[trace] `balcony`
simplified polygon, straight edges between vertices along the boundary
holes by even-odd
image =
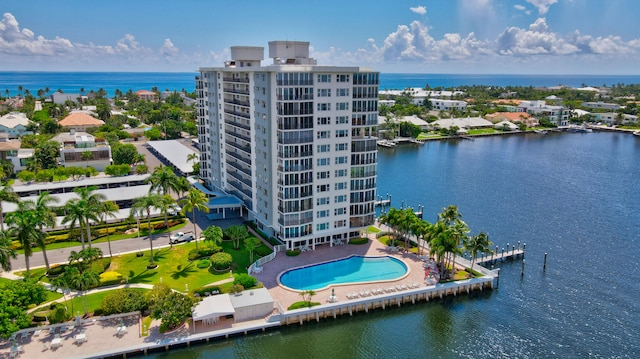
[[[225,114],[228,114],[244,118],[248,119],[252,118],[251,117],[250,113],[240,112],[227,109],[224,110]]]
[[[243,158],[243,157],[236,153],[232,152],[231,152],[228,150],[224,152],[227,154],[227,155],[232,157],[245,163],[250,166],[251,166],[251,162],[250,159]]]
[[[238,83],[249,83],[250,81],[248,77],[242,77],[234,76],[232,77],[223,77],[223,81],[227,82]]]

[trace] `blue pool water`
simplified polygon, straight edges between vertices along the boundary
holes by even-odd
[[[307,266],[286,271],[280,276],[279,280],[282,285],[295,290],[316,290],[333,285],[390,280],[394,280],[403,276],[407,273],[408,269],[406,265],[398,259],[386,256],[378,257],[350,256],[350,257],[338,260]]]

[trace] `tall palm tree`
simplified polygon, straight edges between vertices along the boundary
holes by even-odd
[[[197,163],[199,159],[199,154],[194,152],[189,154],[188,153],[186,161],[187,163],[191,162],[195,165],[196,161]]]
[[[148,183],[151,183],[150,191],[154,191],[161,194],[170,194],[170,190],[178,191],[178,187],[177,185],[179,177],[173,172],[172,168],[160,165],[154,168],[153,172],[147,180]]]
[[[83,232],[85,218],[84,217],[84,211],[82,205],[78,199],[71,199],[67,201],[64,207],[65,211],[65,215],[63,218],[62,223],[69,223],[69,231],[77,225],[80,230],[80,234],[82,249],[86,248],[85,247],[84,230]]]
[[[33,252],[32,250],[32,246],[39,238],[43,233],[37,229],[37,222],[35,212],[32,208],[32,203],[28,202],[20,202],[16,211],[12,212],[7,215],[7,223],[10,229],[22,246],[24,250],[25,264],[27,277],[29,274],[30,268],[29,259]]]
[[[428,243],[430,235],[431,225],[428,221],[424,220],[418,220],[413,223],[411,229],[413,234],[417,236],[418,240],[417,239],[418,245],[418,254],[422,256],[422,251],[423,247],[420,243],[421,236],[425,243]]]
[[[69,310],[67,300],[66,294],[68,293],[70,288],[68,271],[71,270],[71,267],[65,267],[65,273],[56,277],[51,279],[51,285],[53,290],[58,290],[59,288],[62,292],[64,300],[68,310]],[[74,311],[74,303],[75,302],[71,301],[71,313],[75,312]]]
[[[481,232],[477,235],[468,237],[468,240],[464,244],[464,248],[470,252],[472,257],[471,265],[471,269],[473,269],[473,266],[479,252],[486,253],[491,253],[492,251],[491,247],[492,243],[489,239],[488,233]]]
[[[227,228],[224,232],[225,235],[233,241],[234,245],[234,249],[238,249],[240,242],[249,236],[249,233],[244,225],[235,225]]]
[[[85,315],[88,314],[88,302],[86,296],[86,291],[90,288],[97,285],[99,282],[99,275],[92,271],[75,272],[78,270],[74,268],[71,271],[71,285],[79,290],[81,296],[84,313]]]
[[[165,226],[168,230],[169,229],[168,220],[168,215],[169,211],[173,209],[175,206],[176,202],[170,195],[166,194],[165,194],[161,197],[161,201],[159,201],[156,205],[157,209],[160,211],[164,218]]]
[[[109,256],[112,257],[112,252],[110,240],[109,226],[108,222],[108,218],[116,218],[116,214],[119,210],[119,206],[113,201],[105,201],[100,208],[99,213],[102,220],[105,223],[107,231],[107,237],[109,253]]]
[[[84,220],[80,223],[84,224],[86,231],[86,237],[89,247],[91,247],[91,242],[90,221],[99,222],[99,212],[103,202],[107,199],[105,195],[100,193],[94,193],[96,186],[90,186],[86,187],[78,187],[73,190],[79,197],[76,202],[80,208],[81,213]]]
[[[443,208],[443,210],[439,215],[438,213],[438,218],[439,220],[443,220],[448,225],[452,225],[455,220],[459,220],[463,217],[462,216],[459,212],[458,207],[453,205],[449,205],[447,208]]]
[[[12,248],[11,244],[11,240],[7,231],[2,230],[0,233],[0,268],[5,271],[11,271],[11,259],[17,258],[16,251]]]
[[[192,214],[192,221],[194,228],[194,239],[196,242],[196,250],[198,247],[197,237],[196,216],[196,210],[203,211],[209,213],[209,207],[207,206],[208,200],[207,196],[201,191],[195,188],[191,188],[187,194],[188,195],[179,202],[182,207],[182,213],[191,212]]]
[[[46,268],[48,270],[50,268],[46,251],[46,241],[45,243],[46,235],[43,229],[47,228],[51,228],[55,227],[56,221],[56,213],[51,208],[51,204],[60,202],[58,198],[52,196],[47,192],[41,192],[33,206],[36,216],[36,224],[41,232],[45,235],[38,236],[40,240],[36,243],[42,250]]]
[[[14,192],[12,187],[8,185],[4,185],[0,190],[0,230],[4,230],[4,214],[2,206],[2,202],[18,203],[20,197]]]
[[[145,196],[139,198],[135,200],[131,208],[131,213],[137,215],[146,215],[148,223],[148,228],[150,248],[150,266],[154,266],[153,241],[152,235],[153,233],[151,225],[151,211],[154,209],[158,209],[157,204],[161,202],[163,196],[154,193],[150,193]]]
[[[188,180],[184,177],[179,177],[177,182],[177,190],[179,198],[180,198],[184,197],[184,193],[188,191],[191,186]]]

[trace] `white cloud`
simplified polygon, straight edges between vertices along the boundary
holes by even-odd
[[[556,3],[557,3],[558,0],[524,0],[527,2],[531,4],[538,9],[539,14],[542,15],[546,14],[549,9],[550,6]]]
[[[410,7],[410,9],[411,11],[420,15],[425,15],[427,12],[426,7],[421,5],[420,6],[414,7]]]
[[[506,28],[496,39],[497,48],[497,52],[502,55],[512,55],[516,56],[537,55],[545,54],[552,55],[566,55],[579,52],[578,47],[557,36],[554,32],[550,32],[545,18],[538,18],[534,23],[530,25],[528,30],[515,27]]]
[[[521,11],[528,15],[532,14],[531,13],[531,11],[526,8],[526,7],[522,5],[517,4],[513,6],[516,10]]]
[[[167,38],[164,43],[160,50],[159,50],[162,55],[169,56],[174,56],[178,54],[180,50],[176,47],[175,47],[171,40]]]

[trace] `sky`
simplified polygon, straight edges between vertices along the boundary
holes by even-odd
[[[184,72],[195,71],[200,67],[217,67],[230,58],[229,47],[239,45],[268,47],[268,41],[279,40],[309,41],[312,55],[320,65],[363,66],[387,73],[526,74],[607,74],[636,75],[640,73],[640,28],[637,23],[640,6],[639,0],[424,0],[418,1],[336,0],[245,0],[239,1],[207,0],[119,0],[101,1],[0,0],[0,71],[141,71]],[[267,58],[262,65],[271,64]]]

